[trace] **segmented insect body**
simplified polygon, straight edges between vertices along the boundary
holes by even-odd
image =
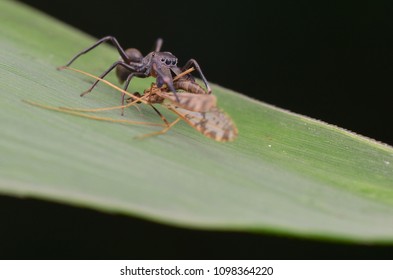
[[[206,136],[217,141],[222,142],[232,141],[237,138],[238,132],[237,127],[229,116],[217,107],[216,102],[216,97],[205,91],[199,84],[195,82],[194,78],[188,74],[193,70],[192,68],[177,75],[173,80],[176,90],[182,90],[181,92],[177,91],[178,99],[165,85],[159,88],[154,82],[149,88],[144,91],[143,95],[137,93],[127,99],[127,103],[134,103],[139,101],[136,99],[143,99],[145,103],[150,104],[167,124],[166,119],[159,113],[152,104],[162,104],[177,115],[192,127]],[[151,134],[159,134],[161,132]]]
[[[196,82],[194,77],[189,73],[194,70],[194,68],[190,68],[184,71],[183,71],[179,68],[177,68],[174,72],[177,74],[176,75],[173,79],[174,86],[176,90],[182,90],[186,92],[203,95],[212,93],[207,91]]]
[[[150,88],[144,91],[143,98],[150,104],[158,103],[164,105],[191,126],[206,136],[217,141],[222,142],[232,141],[238,136],[238,131],[231,118],[216,106],[216,100],[215,96],[204,93],[202,94],[197,94],[200,92],[195,81],[184,79],[179,79],[183,86],[188,89],[195,90],[196,93],[192,92],[182,92],[178,94],[179,98],[178,102],[173,93],[169,92],[167,88],[158,88],[156,84],[152,84]]]
[[[235,125],[229,116],[215,106],[210,111],[206,112],[198,112],[186,110],[186,109],[171,105],[169,105],[168,108],[175,113],[184,120],[191,126],[206,136],[217,141],[222,142],[232,141],[238,136],[238,131]]]
[[[209,112],[212,108],[216,107],[216,97],[212,95],[198,95],[191,93],[187,92],[183,92],[179,94],[179,100],[178,102],[173,93],[169,92],[162,91],[156,87],[155,83],[154,85],[155,91],[151,93],[149,91],[151,90],[145,90],[144,95],[150,103],[165,103],[165,105],[171,104],[184,109],[196,112]],[[163,98],[163,102],[159,102]]]
[[[191,93],[203,95],[208,94],[200,85],[195,82],[191,80],[180,79],[175,81],[174,82],[174,86],[176,90],[183,90],[187,92],[191,92]]]

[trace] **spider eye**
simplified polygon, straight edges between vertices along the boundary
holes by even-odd
[[[165,58],[161,58],[161,62],[164,63],[165,62]]]
[[[170,66],[168,65],[171,65],[171,61],[170,60],[166,60],[165,64],[166,62],[166,65]]]
[[[172,65],[176,65],[176,60],[172,60]]]

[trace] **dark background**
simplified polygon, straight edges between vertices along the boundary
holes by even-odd
[[[237,2],[211,1],[207,4],[200,1],[94,1],[54,1],[34,0],[29,4],[98,38],[108,35],[114,35],[124,47],[136,47],[145,54],[151,50],[157,37],[164,38],[164,49],[172,52],[179,58],[180,66],[190,58],[197,59],[209,81],[213,82],[277,106],[340,126],[393,145],[392,132],[390,128],[391,116],[391,104],[388,100],[392,92],[391,76],[393,72],[392,39],[393,34],[392,9],[381,1],[373,1],[369,3],[345,1],[309,1],[243,1]],[[391,258],[392,247],[372,244],[354,245],[290,238],[283,236],[190,230],[161,225],[119,215],[113,215],[46,202],[0,196],[1,237],[11,241],[0,243],[0,258],[124,258],[129,259],[156,258],[287,259],[372,259]]]
[[[106,214],[91,210],[31,199],[19,199],[11,197],[0,196],[0,219],[1,223],[0,236],[0,258],[11,259],[259,259],[263,260],[278,259],[392,259],[392,246],[369,244],[347,244],[334,242],[292,238],[270,234],[251,234],[232,232],[220,232],[185,229],[162,225],[127,216]]]

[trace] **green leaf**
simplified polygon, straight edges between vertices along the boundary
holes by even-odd
[[[234,143],[217,143],[205,137],[182,121],[166,134],[137,141],[132,137],[155,131],[157,127],[118,124],[92,120],[35,107],[21,101],[25,99],[53,106],[82,107],[101,107],[119,105],[120,94],[103,84],[82,99],[78,95],[91,84],[91,79],[69,71],[57,71],[56,67],[64,64],[77,52],[92,44],[96,40],[49,17],[15,2],[2,0],[0,4],[0,156],[0,193],[22,197],[34,197],[111,212],[122,213],[182,227],[263,233],[267,232],[295,236],[363,242],[393,243],[393,151],[391,147],[334,126],[261,103],[219,86],[212,86],[221,107],[233,118],[239,128],[239,137]],[[119,56],[110,46],[101,46],[76,61],[75,67],[98,75]],[[136,108],[128,109],[124,118],[130,120],[160,122],[159,117],[148,107],[141,104],[139,112]],[[148,79],[136,79],[131,86],[140,92],[152,82]],[[119,110],[98,115],[121,119]],[[162,106],[161,112],[170,120],[176,118]],[[113,74],[108,80],[117,83]]]

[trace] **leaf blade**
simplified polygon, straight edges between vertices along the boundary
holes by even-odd
[[[218,103],[235,121],[239,130],[239,138],[234,143],[222,144],[206,139],[185,124],[177,124],[168,134],[141,141],[131,140],[135,136],[153,131],[150,127],[121,125],[94,121],[44,110],[23,104],[22,98],[56,106],[79,107],[99,107],[117,105],[120,98],[118,93],[103,85],[82,99],[78,95],[89,86],[89,81],[74,73],[56,71],[55,67],[65,63],[73,54],[91,44],[93,40],[21,5],[3,0],[0,4],[1,17],[0,66],[0,127],[0,193],[25,197],[30,196],[92,208],[103,211],[118,212],[166,223],[197,228],[276,233],[326,239],[391,243],[393,239],[393,190],[393,148],[333,126],[252,100],[218,86],[213,86],[213,91],[218,97]],[[97,74],[118,57],[113,49],[103,47],[83,57],[76,66]],[[127,110],[125,118],[158,122],[157,116],[147,108],[141,107],[143,115],[134,109]],[[135,80],[135,90],[141,91],[149,86],[149,80]],[[105,116],[120,118],[119,112],[106,112]],[[175,118],[169,112],[163,111],[168,118]],[[116,82],[112,75],[109,80]]]

